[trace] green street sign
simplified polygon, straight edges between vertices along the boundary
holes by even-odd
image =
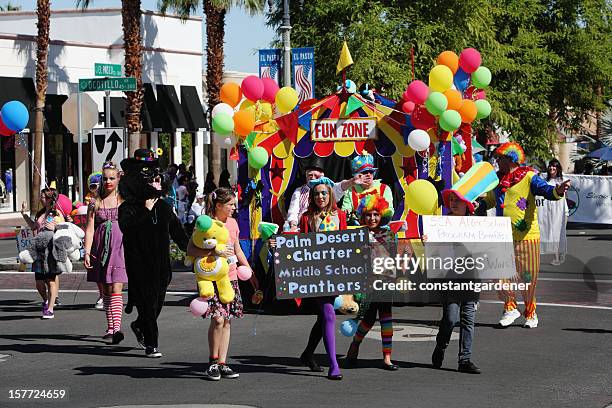
[[[121,77],[122,75],[121,68],[121,64],[111,64],[95,63],[95,76],[110,77]]]
[[[83,79],[79,79],[79,92],[104,91],[136,91],[136,79],[131,77],[128,78],[103,78]]]

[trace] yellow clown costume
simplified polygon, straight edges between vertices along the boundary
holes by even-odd
[[[506,216],[511,218],[517,273],[513,281],[520,281],[529,284],[527,290],[523,291],[523,298],[525,305],[524,317],[528,320],[526,327],[537,327],[536,302],[535,290],[540,266],[540,233],[538,223],[535,196],[542,196],[548,200],[559,200],[561,197],[554,186],[550,185],[540,177],[529,167],[518,167],[509,173],[499,177],[500,183],[495,189],[489,192],[486,198],[488,208],[496,208],[496,216]],[[501,326],[506,326],[512,323],[520,314],[517,310],[516,297],[514,291],[503,291],[498,293],[499,298],[504,301],[504,315],[500,321]],[[525,155],[523,150],[517,143],[508,142],[497,148],[494,154],[506,156],[515,163],[519,165],[524,163]]]

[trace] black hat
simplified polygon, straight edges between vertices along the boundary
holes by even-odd
[[[156,168],[160,167],[158,159],[155,155],[153,151],[149,149],[137,149],[134,153],[134,157],[132,158],[125,159],[121,161],[121,167],[124,172],[128,172],[134,169],[140,170],[146,167],[152,168]]]
[[[322,172],[324,172],[324,162],[323,158],[319,157],[320,156],[313,155],[313,157],[305,167],[305,171],[314,170],[318,170]]]

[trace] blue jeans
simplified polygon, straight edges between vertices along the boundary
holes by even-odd
[[[470,361],[474,331],[476,305],[476,301],[464,301],[460,303],[448,302],[450,303],[443,303],[443,315],[439,325],[439,331],[436,338],[437,348],[445,350],[449,343],[453,329],[458,322],[460,325],[460,334],[458,360],[461,363]]]

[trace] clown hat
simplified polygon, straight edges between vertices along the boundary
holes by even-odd
[[[351,170],[353,175],[359,174],[365,171],[373,171],[375,174],[378,169],[374,167],[374,159],[372,155],[367,152],[368,151],[363,150],[363,153],[353,158],[351,162]]]
[[[515,163],[520,165],[525,162],[525,154],[523,149],[518,143],[514,142],[506,142],[501,145],[493,152],[497,155],[502,155],[507,157]]]
[[[499,180],[493,167],[489,162],[480,162],[471,167],[468,172],[455,183],[451,189],[442,191],[442,196],[445,207],[449,208],[449,197],[451,193],[455,194],[458,198],[467,204],[469,213],[474,213],[474,207],[473,202],[481,195],[495,188],[498,184]]]

